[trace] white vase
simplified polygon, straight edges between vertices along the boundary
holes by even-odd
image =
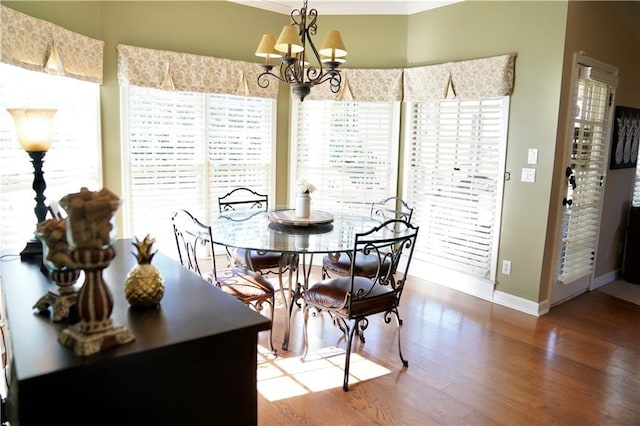
[[[309,193],[302,193],[297,195],[296,199],[295,208],[295,216],[299,218],[308,218],[310,215],[310,203],[311,199]]]

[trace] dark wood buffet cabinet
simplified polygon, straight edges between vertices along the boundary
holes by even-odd
[[[269,320],[186,269],[162,253],[156,254],[153,261],[165,279],[165,293],[159,309],[141,310],[130,308],[124,296],[123,285],[127,273],[135,263],[130,240],[119,240],[115,243],[116,257],[104,271],[103,276],[113,295],[114,307],[111,317],[115,325],[125,326],[135,335],[135,341],[86,357],[78,356],[58,342],[57,335],[69,322],[54,323],[48,313],[40,314],[32,305],[54,285],[40,270],[37,262],[31,263],[16,258],[0,262],[6,319],[7,348],[10,369],[6,409],[6,415],[12,426],[25,426],[51,424],[78,425],[180,425],[257,424],[257,333],[270,327]]]

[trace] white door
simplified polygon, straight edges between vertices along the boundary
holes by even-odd
[[[617,68],[602,63],[577,53],[574,64],[572,113],[567,138],[567,150],[565,158],[565,188],[562,207],[562,223],[557,263],[557,279],[551,290],[551,305],[557,304],[567,299],[591,289],[599,234],[599,228],[604,192],[604,182],[608,164],[614,92],[617,84]]]

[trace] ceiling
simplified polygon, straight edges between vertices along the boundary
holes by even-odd
[[[308,8],[316,8],[319,15],[409,15],[427,10],[436,8],[459,2],[464,0],[338,0],[308,0]],[[293,9],[300,9],[303,5],[303,0],[226,0],[228,1],[249,6],[289,15]]]

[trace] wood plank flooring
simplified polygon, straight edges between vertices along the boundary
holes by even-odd
[[[380,317],[374,317],[365,333],[367,343],[354,342],[350,392],[341,389],[345,342],[326,314],[309,319],[310,353],[334,353],[338,355],[299,362],[303,350],[302,313],[295,309],[289,352],[280,350],[284,316],[281,307],[275,310],[274,341],[279,349],[277,357],[258,356],[259,425],[423,425],[427,424],[460,425],[585,425],[589,424],[640,425],[640,307],[597,291],[584,294],[551,310],[549,314],[537,318],[417,279],[413,278],[407,284],[400,311],[404,322],[401,332],[403,353],[409,361],[409,368],[403,368],[398,355],[395,321],[386,325]],[[267,334],[262,332],[258,341],[266,348]]]

